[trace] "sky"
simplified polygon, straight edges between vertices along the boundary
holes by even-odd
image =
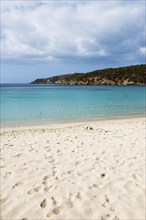
[[[51,76],[76,72],[86,72],[98,69],[102,69],[112,67],[116,67],[140,64],[145,63],[145,55],[146,51],[145,34],[146,27],[145,18],[145,0],[104,0],[100,1],[92,0],[71,0],[65,1],[45,0],[1,0],[1,33],[0,37],[1,45],[1,83],[28,83],[37,78],[43,78]]]

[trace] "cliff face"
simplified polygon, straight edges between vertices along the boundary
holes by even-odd
[[[74,85],[146,85],[146,64],[142,65],[139,65],[131,66],[116,68],[111,68],[100,70],[96,70],[91,72],[83,73],[78,73],[63,75],[51,77],[47,78],[37,79],[31,82],[33,84],[55,84]]]

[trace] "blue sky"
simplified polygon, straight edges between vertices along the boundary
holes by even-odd
[[[145,38],[145,0],[140,0],[136,1],[128,0],[123,1],[118,0],[96,1],[43,1],[37,0],[25,1],[21,0],[13,1],[1,0],[1,82],[29,82],[35,79],[73,72],[83,72],[110,67],[117,67],[145,63],[145,55],[146,51]]]

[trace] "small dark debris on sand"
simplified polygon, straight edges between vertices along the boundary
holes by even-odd
[[[101,176],[101,178],[105,177],[105,173],[102,173]]]

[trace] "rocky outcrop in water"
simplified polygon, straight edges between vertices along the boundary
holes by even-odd
[[[93,72],[81,73],[77,73],[62,75],[55,76],[47,78],[37,79],[31,82],[33,84],[54,84],[73,85],[146,85],[146,64],[142,64],[144,65],[126,66],[128,67],[110,68],[106,69],[91,71]]]

